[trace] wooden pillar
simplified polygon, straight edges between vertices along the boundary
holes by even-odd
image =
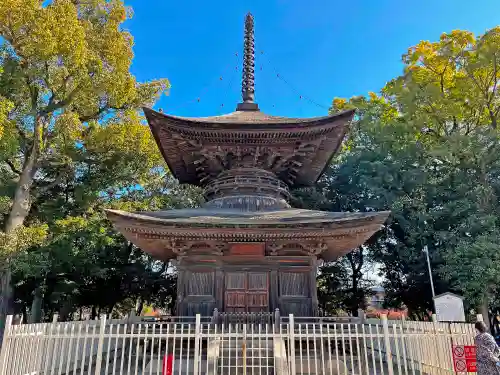
[[[187,313],[186,308],[184,303],[184,299],[186,291],[186,287],[185,283],[187,279],[186,274],[187,271],[182,261],[182,259],[178,259],[177,268],[178,275],[177,282],[177,290],[176,313],[177,316],[185,316]]]
[[[224,297],[225,292],[224,277],[224,273],[220,266],[218,266],[215,271],[215,290],[214,292],[215,296],[215,301],[217,309],[221,312],[224,311]]]
[[[274,311],[275,309],[280,308],[279,303],[279,283],[278,279],[279,275],[277,268],[277,263],[270,272],[269,293],[269,297],[270,311]]]
[[[317,286],[316,280],[317,272],[317,257],[312,255],[311,260],[311,268],[310,275],[311,275],[310,282],[310,290],[311,300],[312,315],[315,316],[318,314],[318,307]]]

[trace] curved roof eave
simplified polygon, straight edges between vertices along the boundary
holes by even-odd
[[[171,125],[177,125],[181,127],[211,129],[240,130],[250,130],[254,129],[271,131],[281,129],[299,128],[306,127],[310,129],[327,125],[339,120],[350,121],[354,117],[355,110],[348,110],[331,115],[318,117],[306,118],[291,118],[268,115],[258,111],[237,111],[225,115],[217,116],[195,118],[189,117],[182,117],[165,114],[143,106],[144,113],[149,123],[153,119],[167,122]]]
[[[302,224],[335,224],[351,226],[364,225],[383,224],[390,213],[389,211],[375,212],[351,213],[338,213],[308,210],[298,210],[294,209],[271,212],[267,215],[257,212],[252,215],[230,215],[225,212],[216,213],[203,209],[186,209],[172,210],[161,212],[139,212],[135,213],[108,209],[106,211],[108,218],[112,221],[121,220],[133,222],[149,223],[153,225],[185,225],[189,226],[196,225],[205,225],[226,226],[231,227],[240,225],[256,227],[269,226],[277,225],[282,226]]]

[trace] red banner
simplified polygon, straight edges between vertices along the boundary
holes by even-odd
[[[173,371],[173,354],[169,354],[163,357],[163,368],[162,375],[172,375]]]
[[[477,372],[476,365],[476,346],[458,345],[453,345],[452,348],[452,352],[455,372],[459,373],[472,372]]]

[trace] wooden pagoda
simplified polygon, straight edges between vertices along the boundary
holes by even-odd
[[[291,188],[314,185],[343,141],[354,112],[348,111],[324,117],[301,119],[271,116],[260,112],[254,100],[254,50],[253,17],[248,13],[245,24],[242,100],[235,112],[223,116],[192,118],[171,116],[145,108],[144,112],[160,150],[173,175],[182,183],[203,187],[206,202],[202,208],[133,213],[114,210],[106,212],[116,228],[130,241],[159,260],[175,260],[178,271],[177,315],[189,316],[198,313],[210,316],[215,308],[222,312],[272,312],[278,307],[283,315],[292,313],[298,316],[314,316],[317,311],[316,275],[319,260],[332,261],[361,245],[381,227],[389,213],[340,213],[293,209],[288,202]]]

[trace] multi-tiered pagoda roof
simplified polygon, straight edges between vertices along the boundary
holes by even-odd
[[[326,260],[333,260],[361,245],[381,227],[388,216],[388,212],[371,213],[341,213],[294,209],[289,206],[290,189],[314,185],[341,146],[355,111],[347,111],[322,117],[300,119],[267,115],[260,111],[254,100],[253,63],[253,19],[247,18],[242,92],[243,102],[239,104],[236,111],[227,115],[201,118],[190,118],[167,115],[145,107],[144,112],[159,148],[172,174],[182,183],[202,186],[207,203],[199,209],[184,209],[153,212],[126,212],[109,209],[108,216],[118,230],[130,241],[158,258],[166,260],[178,256],[192,253],[216,255],[225,255],[230,242],[266,242],[265,255],[315,255]]]

